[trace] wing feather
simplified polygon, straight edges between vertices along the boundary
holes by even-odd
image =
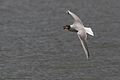
[[[79,38],[83,48],[87,58],[88,59],[90,55],[89,52],[87,44],[85,39],[81,38],[79,34],[78,35]]]
[[[75,21],[75,22],[79,22],[82,26],[83,24],[79,17],[73,13],[71,11],[67,10],[67,13],[71,15]]]

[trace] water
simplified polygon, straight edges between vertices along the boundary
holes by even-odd
[[[76,0],[78,1],[70,0],[15,0],[0,0],[0,80],[120,80],[120,41],[120,13],[120,1],[116,0]],[[68,9],[80,16],[81,19],[86,26],[90,26],[93,30],[95,34],[95,37],[88,36],[88,44],[91,56],[89,60],[87,60],[78,38],[76,34],[74,33],[63,31],[62,25],[63,26],[67,24],[72,24],[73,20],[70,16],[64,12]]]

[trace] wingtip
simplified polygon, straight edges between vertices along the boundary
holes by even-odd
[[[69,14],[70,10],[66,10],[66,13]]]
[[[91,57],[87,56],[87,60],[89,60],[89,58]]]
[[[87,61],[89,58],[89,53],[87,53],[86,55]]]

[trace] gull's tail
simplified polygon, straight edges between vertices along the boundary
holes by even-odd
[[[88,35],[94,36],[94,34],[91,28],[89,28],[85,27],[86,33],[90,34]]]

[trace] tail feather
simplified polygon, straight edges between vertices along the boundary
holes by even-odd
[[[86,33],[88,33],[90,35],[94,36],[94,34],[91,28],[89,28],[85,27]]]

